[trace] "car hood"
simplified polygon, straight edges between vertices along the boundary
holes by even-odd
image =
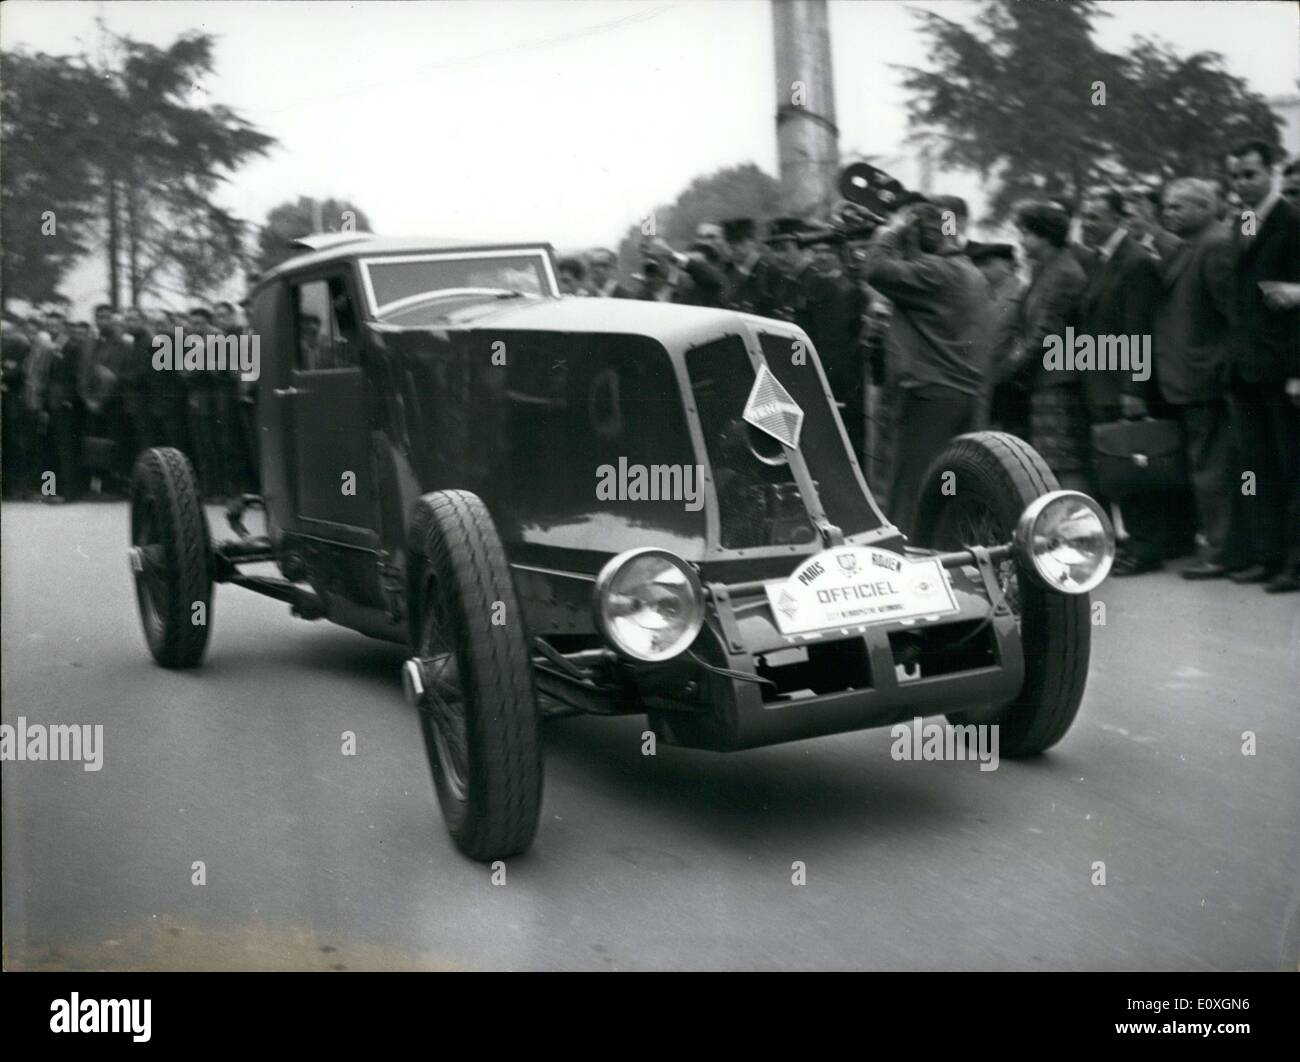
[[[729,310],[627,299],[566,297],[496,300],[451,311],[441,326],[404,326],[380,324],[380,329],[398,331],[477,331],[497,329],[517,331],[548,331],[575,333],[642,335],[669,343],[736,330],[738,320],[750,316]]]

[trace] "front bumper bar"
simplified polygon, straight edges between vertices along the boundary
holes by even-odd
[[[793,637],[779,633],[764,593],[767,579],[729,585],[709,584],[711,645],[696,645],[706,660],[745,678],[710,672],[696,706],[648,696],[651,724],[667,743],[722,750],[744,749],[841,732],[891,725],[918,716],[961,711],[973,722],[991,718],[1020,692],[1025,677],[1018,621],[1003,597],[994,565],[1012,554],[1011,545],[936,556],[948,570],[961,611],[936,621],[877,623],[847,630],[831,630]],[[861,680],[854,687],[815,695],[775,696],[759,671],[766,654],[827,643],[865,657]],[[977,664],[915,677],[899,676],[900,650],[926,644],[927,638],[940,647],[952,631],[961,642],[977,635],[985,648]]]

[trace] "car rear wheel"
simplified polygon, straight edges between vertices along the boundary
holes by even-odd
[[[1089,595],[1069,595],[1044,589],[1011,557],[998,564],[1003,593],[1019,623],[1026,677],[1019,695],[992,721],[998,723],[1001,754],[1012,757],[1035,756],[1059,741],[1073,724],[1086,684],[1090,654]],[[930,467],[919,498],[915,537],[918,545],[944,551],[1009,543],[1023,509],[1039,496],[1059,488],[1057,480],[1039,454],[1024,441],[1002,432],[980,432],[957,437]],[[953,715],[953,722],[966,721]]]
[[[488,861],[521,853],[531,845],[540,817],[542,778],[539,714],[523,624],[504,551],[488,511],[477,495],[462,491],[442,491],[421,497],[411,522],[411,550],[418,596],[413,634],[415,655],[406,664],[403,677],[408,698],[416,706],[437,796],[452,839],[469,858]]]
[[[156,662],[163,667],[180,669],[198,666],[205,652],[211,625],[212,575],[209,533],[192,467],[184,454],[173,448],[150,448],[139,454],[134,468],[131,496],[131,560],[140,614],[148,647]]]

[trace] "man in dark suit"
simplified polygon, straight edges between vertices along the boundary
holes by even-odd
[[[25,385],[24,365],[32,346],[20,321],[6,315],[0,331],[0,352],[3,364],[2,386],[3,392],[0,402],[0,455],[3,471],[0,480],[5,497],[23,497],[32,486],[28,440],[35,434],[36,422],[29,417],[24,398]]]
[[[1300,278],[1300,211],[1282,196],[1272,173],[1277,154],[1267,141],[1250,141],[1234,150],[1228,161],[1231,180],[1242,209],[1230,219],[1235,257],[1230,392],[1238,435],[1242,473],[1252,473],[1257,493],[1242,498],[1253,564],[1231,577],[1241,583],[1265,582],[1268,592],[1300,591],[1300,311],[1291,294]]]
[[[596,248],[588,253],[590,289],[592,296],[607,298],[633,298],[633,292],[620,282],[617,270],[617,258],[613,251],[605,248]]]
[[[1292,159],[1283,169],[1282,178],[1281,195],[1293,205],[1300,208],[1300,157]]]
[[[130,470],[123,468],[127,446],[125,419],[119,384],[123,366],[130,356],[130,344],[112,307],[106,303],[95,307],[96,337],[79,365],[78,390],[85,411],[82,462],[94,483],[102,483],[102,489],[110,491],[121,486]]]
[[[826,374],[834,398],[841,414],[852,449],[860,465],[865,461],[865,391],[864,364],[861,355],[862,316],[866,308],[865,292],[855,279],[847,273],[841,256],[846,242],[845,234],[836,230],[825,230],[804,238],[801,242],[813,251],[813,261],[803,277],[802,292],[796,321],[812,341]]]
[[[757,238],[757,227],[753,218],[733,218],[723,222],[723,233],[728,249],[727,261],[724,267],[725,282],[723,296],[724,305],[738,311],[766,316],[767,265],[762,246]]]
[[[889,509],[890,516],[906,534],[913,529],[916,503],[927,468],[953,437],[973,428],[985,377],[991,312],[988,287],[981,273],[959,249],[956,233],[946,233],[942,210],[930,203],[905,207],[875,234],[867,249],[863,272],[870,286],[894,303],[886,356],[896,376],[898,434]]]
[[[122,406],[125,447],[121,457],[126,477],[130,476],[135,457],[143,448],[160,445],[160,433],[155,430],[151,420],[147,389],[152,371],[152,331],[138,307],[129,307],[123,315],[123,340],[128,346],[127,356],[123,358],[118,378],[118,392]]]
[[[44,335],[50,342],[49,362],[44,375],[44,408],[48,415],[47,424],[48,456],[44,469],[55,473],[54,494],[47,494],[42,482],[42,495],[46,501],[53,503],[77,500],[84,486],[79,462],[84,412],[77,392],[82,358],[89,357],[91,344],[88,327],[70,326],[63,314],[56,311],[47,314]]]
[[[1218,191],[1209,180],[1189,179],[1172,182],[1165,192],[1164,219],[1181,241],[1162,269],[1162,293],[1154,318],[1155,378],[1159,394],[1181,421],[1201,533],[1207,542],[1203,558],[1182,572],[1184,579],[1220,578],[1240,566],[1234,544],[1234,499],[1239,493],[1233,479],[1231,436],[1226,394],[1232,290],[1232,261],[1229,237],[1218,221]]]
[[[1179,246],[1180,241],[1177,235],[1169,230],[1162,222],[1161,214],[1162,196],[1158,189],[1138,186],[1127,192],[1125,223],[1130,233],[1137,241],[1140,246],[1159,262],[1167,262]]]
[[[642,252],[659,260],[663,266],[671,267],[672,303],[708,307],[719,307],[723,305],[724,274],[722,270],[723,244],[720,227],[710,222],[703,222],[698,226],[695,238],[685,253],[679,253],[660,237],[651,237],[643,241]]]
[[[557,282],[562,295],[571,296],[588,297],[589,293],[586,282],[586,266],[580,257],[573,255],[560,257],[556,263]]]
[[[1078,334],[1092,336],[1099,344],[1101,337],[1120,336],[1136,337],[1151,336],[1154,313],[1161,289],[1156,261],[1125,228],[1125,206],[1122,194],[1110,190],[1090,196],[1083,205],[1082,236],[1096,254],[1081,301]],[[1121,511],[1129,537],[1112,570],[1114,575],[1124,577],[1161,569],[1166,551],[1168,498],[1157,494],[1136,494],[1122,500]],[[1096,425],[1124,418],[1138,418],[1150,414],[1148,400],[1154,397],[1148,381],[1136,381],[1134,371],[1118,368],[1081,370],[1081,383],[1090,423]]]
[[[798,241],[805,231],[805,222],[793,217],[779,217],[772,221],[766,241],[769,250],[768,267],[764,272],[765,282],[762,298],[766,316],[793,322],[799,314],[803,274],[810,266],[811,258]]]

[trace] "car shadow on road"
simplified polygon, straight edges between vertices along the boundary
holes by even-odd
[[[854,733],[740,752],[719,753],[659,746],[654,756],[642,755],[644,717],[611,719],[567,719],[547,725],[545,746],[548,770],[577,774],[595,799],[631,806],[686,831],[706,834],[711,842],[748,852],[756,842],[778,848],[851,842],[859,848],[867,838],[883,839],[963,816],[970,803],[954,768],[963,768],[962,779],[978,773],[974,764],[896,763],[889,758],[888,740]]]
[[[947,832],[970,818],[970,808],[980,806],[981,783],[995,784],[1001,771],[980,772],[976,763],[897,762],[891,759],[889,733],[851,733],[738,752],[718,753],[659,745],[653,757],[642,753],[647,722],[644,716],[570,718],[546,722],[543,732],[548,811],[556,811],[558,794],[576,789],[586,794],[581,801],[566,801],[565,818],[593,818],[603,813],[643,815],[688,834],[703,835],[709,844],[746,853],[756,844],[785,849],[796,845],[862,844],[916,835],[922,828]],[[322,628],[309,642],[259,644],[254,660],[272,671],[302,667],[374,690],[374,710],[412,715],[401,694],[398,672],[405,655],[403,648],[333,628]]]

